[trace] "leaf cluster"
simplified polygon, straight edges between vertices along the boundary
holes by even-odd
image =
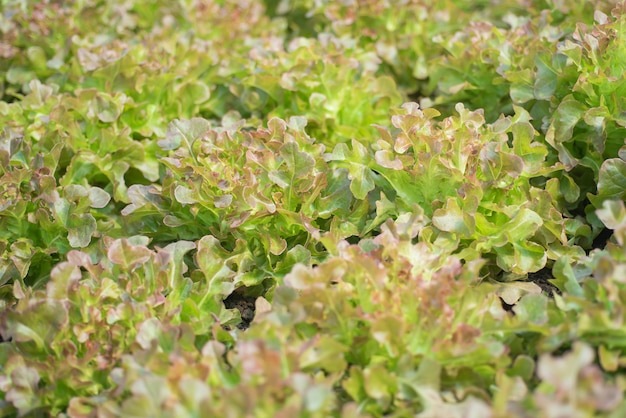
[[[191,0],[189,1],[4,1],[0,17],[0,416],[187,416],[348,417],[621,416],[625,415],[626,316],[626,166],[624,80],[626,3],[607,0],[571,4],[556,0],[450,1]]]

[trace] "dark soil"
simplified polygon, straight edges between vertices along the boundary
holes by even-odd
[[[561,294],[561,292],[556,286],[548,281],[553,278],[552,272],[550,268],[546,267],[534,273],[529,273],[527,281],[532,282],[539,286],[545,294],[552,298],[554,293]]]
[[[553,278],[553,276],[550,267],[546,267],[534,273],[529,273],[528,277],[525,281],[534,283],[540,287],[543,293],[549,296],[549,297],[553,297],[554,293],[561,294],[561,291],[555,286],[548,281]],[[513,307],[515,305],[510,305],[505,302],[501,298],[501,303],[504,310],[510,312],[514,314]]]
[[[255,315],[255,305],[256,297],[247,297],[238,292],[234,292],[224,300],[224,304],[227,309],[231,309],[235,308],[239,310],[242,321],[237,326],[238,329],[243,330],[248,329]]]
[[[548,281],[553,278],[551,270],[548,266],[534,273],[529,273],[526,281],[535,283],[541,288],[543,293],[547,294],[549,297],[553,297],[553,293],[561,294],[561,291],[555,286]],[[605,228],[598,235],[594,240],[592,245],[592,249],[602,249],[606,246],[613,234],[612,230]],[[501,299],[503,310],[512,312],[513,305],[509,305]]]
[[[594,240],[592,244],[592,248],[595,249],[604,249],[604,248],[610,239],[613,234],[613,231],[607,228],[604,228],[598,235]]]

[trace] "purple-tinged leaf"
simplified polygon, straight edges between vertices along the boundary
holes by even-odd
[[[107,256],[111,262],[119,265],[124,269],[132,269],[138,265],[146,262],[150,259],[152,252],[144,246],[130,244],[126,238],[114,240],[107,250]]]
[[[47,285],[47,294],[49,298],[61,300],[68,298],[68,294],[81,278],[81,273],[77,266],[68,262],[63,262],[56,265],[52,270],[50,276],[50,280]]]

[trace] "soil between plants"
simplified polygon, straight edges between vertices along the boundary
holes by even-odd
[[[240,312],[241,318],[241,322],[237,325],[237,329],[244,330],[248,329],[255,315],[255,305],[256,297],[246,297],[237,292],[234,292],[224,300],[224,304],[227,309],[232,309],[236,308]]]
[[[556,286],[548,281],[553,278],[552,272],[549,267],[546,267],[534,273],[529,273],[527,279],[522,281],[530,282],[534,283],[541,288],[542,292],[552,299],[554,293],[561,294],[561,292]],[[513,308],[514,304],[512,305],[507,304],[502,298],[500,298],[502,306],[505,311],[514,313]]]

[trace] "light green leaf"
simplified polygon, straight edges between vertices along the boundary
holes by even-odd
[[[366,393],[371,397],[383,403],[383,405],[387,405],[390,401],[392,395],[397,391],[397,380],[383,364],[378,364],[367,367],[364,371],[364,385]]]
[[[46,353],[50,348],[50,344],[57,335],[67,324],[68,320],[68,313],[64,302],[51,299],[32,301],[30,305],[19,311],[9,311],[6,315],[6,328],[9,333],[17,343],[28,342],[34,342],[37,349],[40,353]],[[23,350],[31,350],[27,347],[23,347]]]
[[[534,95],[537,100],[551,100],[557,85],[557,75],[548,62],[551,58],[551,54],[545,53],[535,57],[535,63],[537,67],[537,70],[534,88]]]
[[[97,229],[96,219],[90,214],[70,214],[67,227],[68,231],[68,240],[70,245],[75,248],[82,248],[88,246],[91,241],[91,237]]]
[[[536,243],[529,241],[527,241],[513,244],[514,250],[514,264],[511,270],[515,273],[522,274],[529,272],[536,272],[545,267],[547,259],[547,253],[544,247]]]
[[[518,318],[522,323],[528,321],[537,325],[546,325],[548,320],[547,307],[547,297],[541,294],[527,294],[519,300],[519,302],[513,308]]]
[[[351,178],[350,189],[355,198],[361,200],[365,199],[367,195],[375,186],[374,179],[371,170],[363,165],[351,164],[350,169],[349,168]]]
[[[535,212],[526,208],[521,208],[511,220],[505,225],[505,233],[511,242],[517,242],[533,235],[542,224],[543,226],[543,219]]]
[[[286,142],[279,150],[279,152],[292,174],[293,178],[301,178],[311,173],[315,165],[315,160],[312,156],[305,152],[300,151],[297,142]]]
[[[91,201],[91,208],[103,208],[110,202],[111,198],[110,194],[98,187],[90,187],[88,191],[89,197]]]
[[[47,294],[50,299],[67,299],[68,295],[68,292],[73,285],[81,279],[81,274],[78,267],[68,262],[63,262],[56,265],[52,270],[50,276],[50,280],[47,285]]]
[[[303,352],[300,358],[300,366],[304,369],[314,369],[321,368],[331,373],[345,370],[346,362],[343,355],[348,351],[347,347],[329,335],[321,335],[319,339],[310,347]]]
[[[460,207],[456,198],[452,197],[447,199],[445,207],[436,210],[433,214],[432,221],[435,226],[442,231],[459,233],[460,234],[470,234],[470,228],[473,229],[473,225],[468,226],[466,222],[466,217],[464,212]]]
[[[599,172],[598,189],[597,196],[592,197],[592,201],[598,208],[604,199],[617,199],[624,200],[626,197],[626,162],[618,158],[614,158],[604,161]]]
[[[174,193],[175,197],[178,202],[185,205],[197,203],[196,195],[195,191],[192,190],[180,184],[175,188]]]
[[[156,318],[150,318],[142,322],[137,333],[136,338],[137,343],[145,350],[149,349],[153,341],[158,339],[161,334],[161,322]]]
[[[189,120],[182,120],[176,119],[171,122],[168,127],[165,139],[158,141],[160,147],[165,150],[173,150],[179,148],[183,143],[190,151],[194,142],[203,135],[205,134],[210,127],[209,121],[201,118],[193,118]]]

